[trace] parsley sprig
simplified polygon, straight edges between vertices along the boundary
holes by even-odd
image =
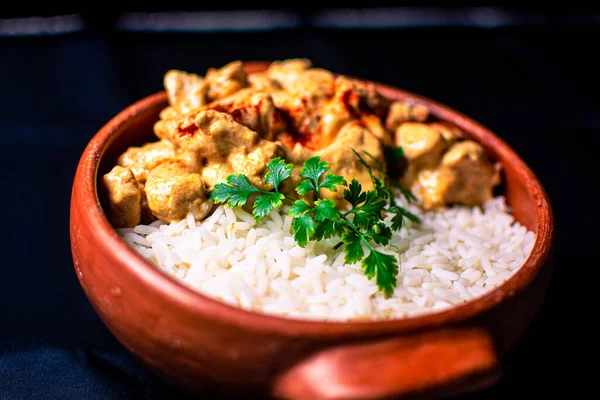
[[[242,174],[232,174],[228,176],[225,183],[218,183],[210,193],[210,199],[217,203],[225,203],[230,207],[241,207],[245,206],[251,196],[256,195],[253,205],[253,213],[255,220],[259,220],[265,217],[274,209],[278,209],[283,205],[283,200],[296,201],[279,192],[279,186],[283,181],[291,176],[293,164],[287,164],[280,158],[278,157],[271,160],[267,165],[268,171],[265,175],[265,181],[274,187],[273,191],[262,190],[257,188],[249,181],[248,177]]]
[[[327,172],[331,169],[329,164],[318,156],[306,160],[300,175],[304,179],[294,188],[300,199],[291,198],[278,191],[281,183],[290,177],[293,166],[280,158],[275,158],[268,163],[265,181],[274,187],[271,191],[257,189],[244,174],[233,174],[227,177],[227,183],[218,183],[210,193],[210,199],[217,203],[225,203],[231,207],[242,207],[255,195],[252,212],[256,220],[262,219],[272,211],[280,208],[285,200],[292,204],[287,214],[293,218],[292,228],[295,240],[302,248],[310,241],[319,241],[324,239],[337,238],[341,240],[334,248],[342,248],[345,254],[344,258],[346,263],[360,262],[365,275],[370,279],[374,278],[379,289],[388,297],[392,295],[397,283],[396,278],[398,267],[396,258],[377,249],[378,246],[387,246],[390,242],[393,232],[401,229],[405,224],[407,219],[419,223],[419,218],[397,204],[391,188],[386,185],[387,178],[381,163],[368,153],[362,152],[375,163],[379,177],[375,175],[370,165],[359,153],[352,149],[359,161],[367,169],[374,188],[366,191],[357,180],[353,179],[348,183],[344,177]],[[336,192],[343,187],[342,197],[349,203],[349,209],[339,211],[334,200],[321,196],[324,190]],[[396,187],[408,202],[416,199],[410,191]],[[389,227],[384,221],[389,214],[393,214]]]

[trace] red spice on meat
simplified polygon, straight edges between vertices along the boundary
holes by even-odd
[[[341,94],[340,99],[345,108],[351,117],[356,118],[360,118],[361,114],[360,110],[357,109],[360,103],[359,104],[360,99],[355,91],[351,89],[347,89]]]
[[[286,127],[286,133],[279,136],[279,140],[283,145],[292,150],[297,142],[298,143],[310,149],[314,149],[314,144],[313,133],[308,130],[308,125],[310,121],[305,120],[299,129],[296,125],[297,123],[292,115],[288,110],[282,109],[277,109],[279,112],[279,117],[283,119]]]
[[[253,111],[257,113],[259,112],[261,105],[263,100],[261,99],[257,104],[253,105],[245,105],[240,107],[236,107],[232,104],[216,105],[211,108],[217,111],[226,113],[232,116],[237,123],[243,124],[244,115],[249,113]]]
[[[248,108],[246,105],[245,107],[239,108],[233,108],[227,111],[224,111],[232,116],[236,122],[241,123],[243,118],[244,113],[246,113]]]
[[[284,121],[284,117],[281,115],[282,113],[281,109],[275,108],[273,114],[272,113],[273,123],[275,125],[283,122]]]
[[[199,128],[194,124],[192,123],[190,124],[185,126],[181,125],[179,126],[178,131],[178,135],[181,137],[189,137],[195,135]]]

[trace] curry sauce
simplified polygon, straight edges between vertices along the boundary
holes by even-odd
[[[397,147],[403,147],[406,163],[398,174],[400,185],[413,191],[424,209],[433,209],[453,204],[479,205],[491,199],[493,188],[500,183],[500,165],[492,161],[478,143],[465,138],[458,128],[449,124],[431,120],[429,110],[423,105],[389,99],[379,93],[374,85],[315,67],[305,58],[272,62],[264,72],[246,74],[242,61],[234,61],[218,69],[211,68],[202,76],[177,70],[167,71],[163,81],[169,103],[154,126],[157,141],[129,149],[118,158],[117,165],[103,177],[110,199],[109,218],[115,227],[129,227],[159,219],[169,222],[181,220],[191,211],[198,221],[208,215],[212,207],[207,193],[231,174],[244,174],[255,187],[265,190],[273,189],[265,180],[268,162],[279,157],[295,165],[290,183],[279,189],[292,198],[296,196],[295,187],[304,161],[318,155],[330,164],[332,173],[343,176],[348,180],[355,178],[367,189],[373,188],[369,172],[350,149],[370,154],[367,161],[373,167],[394,168],[387,155]],[[343,202],[339,191],[328,193],[335,201]]]

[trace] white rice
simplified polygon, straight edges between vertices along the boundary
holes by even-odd
[[[343,251],[331,249],[340,241],[335,239],[311,242],[303,249],[294,242],[286,207],[257,222],[245,211],[220,205],[210,217],[199,223],[190,216],[179,222],[169,224],[159,221],[119,231],[124,240],[163,271],[200,292],[245,309],[297,318],[344,320],[395,318],[437,311],[477,298],[505,281],[523,264],[533,247],[535,235],[513,219],[503,197],[497,197],[486,204],[483,208],[456,206],[435,212],[424,212],[415,204],[407,205],[401,198],[397,201],[422,218],[421,225],[412,224],[395,233],[389,246],[381,251],[397,256],[399,264],[397,284],[393,297],[386,299],[378,289],[374,281],[365,278],[359,264],[344,264]]]

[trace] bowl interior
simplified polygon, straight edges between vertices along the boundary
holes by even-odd
[[[491,156],[502,163],[502,184],[498,190],[504,194],[516,220],[536,234],[536,240],[531,254],[522,268],[504,283],[479,298],[442,311],[392,320],[352,322],[331,322],[300,320],[272,315],[264,315],[225,304],[189,289],[164,273],[164,287],[178,286],[177,290],[197,299],[198,308],[229,319],[235,315],[240,323],[255,323],[263,329],[273,329],[287,331],[291,325],[302,327],[304,333],[327,331],[333,333],[338,332],[354,332],[410,330],[425,326],[441,325],[453,321],[459,321],[490,308],[524,289],[534,279],[546,260],[552,243],[553,229],[552,211],[545,191],[531,170],[503,140],[478,123],[450,108],[424,97],[381,84],[376,84],[381,93],[393,99],[419,102],[429,107],[434,118],[456,124],[471,138],[482,144]],[[166,94],[162,92],[148,97],[126,109],[113,120],[118,122],[111,130],[102,130],[97,138],[100,142],[94,171],[88,171],[99,207],[104,207],[107,203],[103,185],[98,184],[101,177],[111,169],[118,157],[130,146],[139,146],[145,143],[157,140],[153,132],[153,125],[158,120],[160,111],[167,105]],[[144,269],[157,269],[132,249],[128,249],[133,264],[144,264]],[[109,222],[105,219],[100,225],[107,226]]]

